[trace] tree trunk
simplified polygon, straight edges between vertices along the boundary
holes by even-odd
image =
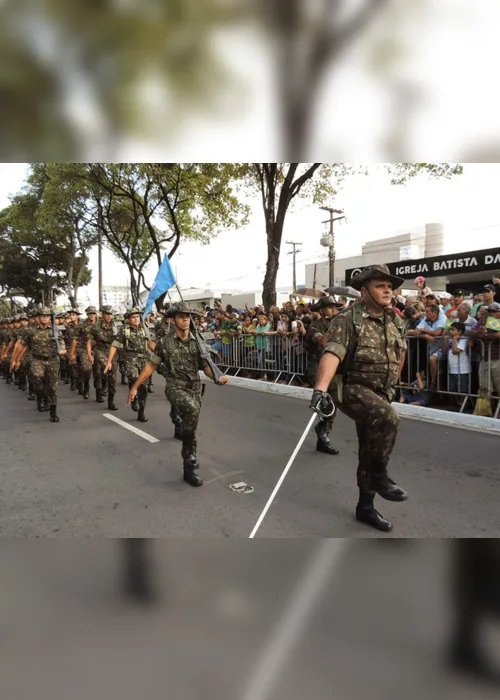
[[[76,309],[76,297],[72,295],[68,295],[69,302],[72,309]]]
[[[281,241],[283,229],[283,222],[277,221],[271,221],[269,216],[266,223],[268,246],[268,252],[266,268],[266,272],[263,284],[263,304],[268,311],[276,302],[277,297],[276,288],[277,277],[279,266],[279,260]]]

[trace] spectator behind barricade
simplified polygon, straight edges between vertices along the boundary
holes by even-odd
[[[488,316],[488,307],[483,305],[478,308],[474,326],[469,330],[468,335],[470,350],[471,376],[471,393],[478,396],[480,381],[480,373],[481,363],[483,359],[483,351],[484,345],[481,338],[487,333],[486,324]]]
[[[346,296],[341,295],[340,297],[339,295],[337,302],[342,305],[340,306],[346,307],[348,303],[348,300]]]
[[[417,379],[409,385],[409,387],[402,390],[399,402],[411,405],[423,406],[427,406],[429,401],[428,385],[426,379],[426,375],[424,369],[420,372],[417,372]]]
[[[493,277],[492,281],[494,286],[495,286],[495,294],[494,301],[498,303],[500,303],[500,278]]]
[[[466,328],[465,324],[459,321],[454,321],[446,333],[445,338],[444,355],[446,355],[448,360],[448,390],[452,393],[466,394],[470,393],[470,381],[471,367],[469,359],[469,347],[468,340],[465,336]]]
[[[251,313],[246,313],[243,318],[242,326],[244,355],[244,363],[247,368],[255,366],[256,361],[255,354],[256,343],[255,332],[255,325],[253,321]]]
[[[457,320],[461,323],[465,325],[465,335],[472,329],[475,324],[475,319],[471,315],[471,307],[468,302],[464,302],[457,307]]]
[[[490,392],[494,391],[500,398],[500,303],[494,302],[487,307],[488,315],[481,338],[485,345],[485,355],[480,372],[480,387]]]
[[[407,306],[403,313],[403,317],[406,322],[406,330],[412,330],[416,329],[422,317],[423,312],[418,310],[412,306]]]
[[[452,306],[450,302],[452,297],[450,293],[449,293],[445,291],[440,293],[439,292],[438,298],[439,296],[439,302],[442,310],[446,315],[446,313],[451,307]]]
[[[280,326],[278,328],[278,333],[283,336],[283,349],[286,360],[284,364],[286,365],[288,371],[283,380],[284,383],[288,383],[299,370],[298,366],[297,349],[299,342],[299,326],[293,313],[289,312],[285,314],[282,314]]]
[[[420,321],[416,329],[408,332],[408,336],[415,336],[428,342],[428,355],[430,368],[431,384],[431,388],[437,387],[437,377],[439,365],[439,361],[442,355],[442,340],[443,332],[446,322],[446,318],[440,311],[440,306],[432,304],[426,309],[425,316]]]
[[[229,367],[232,363],[236,350],[233,346],[234,339],[238,337],[242,334],[242,326],[238,319],[238,314],[232,313],[230,317],[224,320],[221,325],[222,353],[223,359],[223,363]]]
[[[299,303],[296,307],[295,310],[296,318],[300,320],[301,319],[303,318],[304,314],[304,305]]]
[[[415,303],[417,302],[417,297],[415,296],[408,296],[405,301],[405,307],[407,307],[411,306],[415,307]]]
[[[478,309],[483,305],[488,306],[495,301],[495,286],[492,284],[488,284],[483,287],[481,297],[482,297],[481,302],[477,302],[474,306],[472,312],[472,316],[476,319]]]
[[[464,291],[460,289],[454,292],[453,297],[452,305],[450,307],[446,312],[447,318],[453,318],[453,312],[455,312],[460,304],[464,302]]]

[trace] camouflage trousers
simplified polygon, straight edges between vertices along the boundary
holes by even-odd
[[[60,367],[58,357],[48,360],[33,358],[30,370],[30,375],[34,390],[37,395],[43,395],[51,405],[57,405],[57,392]]]
[[[127,377],[130,386],[132,386],[138,378],[145,366],[148,364],[149,358],[144,355],[125,355],[123,360],[125,373]]]
[[[169,383],[166,388],[166,396],[171,405],[171,417],[174,422],[174,416],[178,416],[182,422],[184,441],[189,442],[195,439],[201,407],[201,387],[195,384],[193,388],[188,388],[179,384]]]
[[[337,406],[343,413],[355,421],[359,447],[359,458],[357,474],[358,487],[365,491],[373,491],[373,476],[385,474],[388,462],[396,441],[399,420],[398,416],[390,404],[390,399],[386,396],[361,385],[346,384],[343,390],[342,403]]]
[[[92,366],[90,362],[88,357],[87,350],[85,349],[78,348],[76,352],[76,374],[75,378],[82,382],[89,382],[92,372]]]
[[[108,356],[106,351],[96,349],[94,352],[94,363],[92,367],[93,372],[94,384],[94,389],[102,389],[106,379],[109,393],[113,395],[116,393],[116,376],[117,364],[116,355],[113,359],[111,369],[104,375],[104,370]]]

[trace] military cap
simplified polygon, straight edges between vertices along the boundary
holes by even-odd
[[[27,322],[28,318],[28,315],[25,313],[23,313],[19,315],[19,320],[21,321],[26,320]]]
[[[56,318],[59,319],[67,317],[65,312],[60,312],[56,314]]]
[[[38,315],[41,316],[46,315],[44,316],[49,316],[51,315],[51,311],[49,307],[43,306],[38,309]]]
[[[343,308],[343,305],[335,301],[335,299],[331,296],[324,296],[318,300],[318,302],[310,306],[312,311],[319,311],[326,307]]]
[[[141,312],[139,308],[135,307],[133,307],[127,311],[127,317],[129,317],[133,315],[141,315]]]
[[[90,306],[85,309],[85,313],[87,314],[91,314],[92,313],[97,314],[97,308],[94,306]]]
[[[202,315],[196,310],[192,309],[188,306],[186,302],[179,302],[172,304],[165,314],[165,316],[169,318],[174,316],[179,313],[193,315],[198,316]]]
[[[81,315],[81,313],[78,309],[74,308],[71,308],[68,313],[71,314]]]
[[[101,307],[100,312],[104,314],[114,314],[113,307],[109,305],[105,305]]]
[[[365,268],[362,272],[351,279],[350,284],[355,290],[360,291],[360,290],[364,283],[374,279],[385,280],[391,282],[394,289],[397,289],[403,286],[405,279],[392,275],[387,265],[383,264],[377,264],[375,265],[371,265]]]

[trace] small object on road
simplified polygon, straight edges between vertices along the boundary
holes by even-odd
[[[246,494],[250,494],[254,492],[254,487],[250,486],[244,482],[238,482],[230,485],[229,488],[234,491],[240,493]]]

